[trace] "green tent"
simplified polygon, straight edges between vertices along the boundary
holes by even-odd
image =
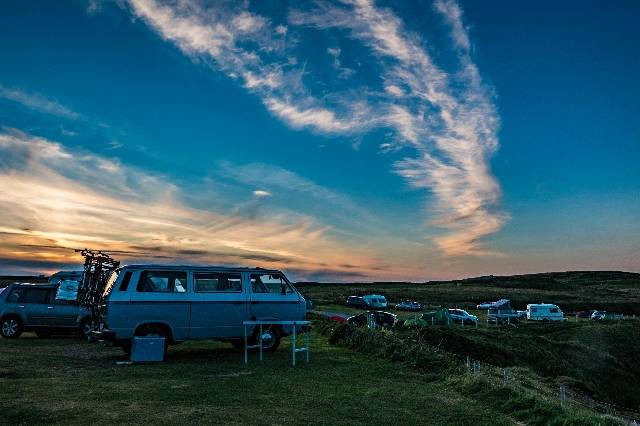
[[[419,317],[413,319],[409,319],[405,321],[404,325],[408,327],[425,327],[431,325],[448,325],[452,324],[452,320],[447,309],[443,308],[439,308],[432,311],[425,312]]]

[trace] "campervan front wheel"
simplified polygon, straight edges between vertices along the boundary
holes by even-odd
[[[269,328],[263,330],[262,334],[263,344],[263,350],[271,352],[276,350],[279,346],[281,338],[281,333],[279,328]],[[260,329],[256,328],[255,332],[249,339],[248,344],[252,346],[257,345],[259,338],[259,330]],[[234,349],[235,348],[239,350],[244,350],[244,340],[233,340],[229,342],[233,345]]]
[[[271,327],[270,329],[263,330],[262,334],[263,350],[270,352],[274,351],[278,348],[281,339],[280,332],[278,328]],[[259,336],[256,337],[259,339]]]

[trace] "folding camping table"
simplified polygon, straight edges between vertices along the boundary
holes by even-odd
[[[244,365],[248,364],[248,350],[251,349],[259,348],[260,357],[260,361],[263,362],[263,347],[262,334],[264,325],[288,325],[293,326],[292,341],[292,365],[296,366],[296,354],[299,352],[306,352],[306,362],[309,362],[310,346],[309,348],[310,339],[308,326],[304,331],[304,347],[300,348],[296,348],[297,340],[297,330],[298,326],[307,326],[311,324],[311,321],[287,321],[267,320],[265,321],[243,321],[244,331]],[[259,334],[258,344],[249,346],[248,343],[248,333],[247,326],[259,326]]]

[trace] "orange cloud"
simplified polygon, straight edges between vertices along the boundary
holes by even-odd
[[[336,239],[330,226],[320,224],[313,217],[287,212],[245,215],[241,207],[229,212],[190,207],[181,196],[182,188],[165,178],[126,166],[115,160],[88,153],[73,152],[54,142],[15,131],[0,135],[0,155],[17,160],[11,164],[0,164],[0,203],[3,207],[0,225],[4,263],[10,260],[50,265],[77,264],[81,260],[71,249],[89,247],[114,252],[118,258],[129,261],[182,262],[256,265],[296,270],[299,275],[321,271],[349,276],[356,272],[364,277],[380,275],[379,262],[370,250],[358,249]],[[248,203],[260,203],[266,196],[249,197]]]

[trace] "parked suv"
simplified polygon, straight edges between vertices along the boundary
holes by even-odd
[[[18,338],[23,331],[33,331],[40,337],[48,337],[55,333],[79,332],[84,338],[92,330],[88,311],[74,302],[63,300],[56,300],[58,285],[12,284],[0,293],[0,334],[6,338]]]
[[[346,301],[347,305],[352,307],[359,308],[365,308],[366,306],[364,299],[360,296],[349,296]]]
[[[461,309],[448,309],[449,314],[451,318],[454,323],[459,323],[465,325],[475,325],[478,320],[477,316],[470,314],[466,311]]]
[[[105,305],[101,308],[104,330],[96,335],[99,340],[110,341],[122,347],[127,353],[130,349],[133,336],[164,336],[166,344],[192,340],[214,339],[240,346],[244,343],[244,330],[243,321],[251,320],[268,321],[291,321],[304,319],[307,305],[306,300],[280,271],[257,268],[244,268],[185,266],[129,265],[118,269],[111,275],[104,294]],[[280,337],[290,334],[293,326],[274,325],[270,327],[265,326],[262,337],[264,350],[275,350],[279,345]],[[256,330],[248,329],[251,340],[256,341]]]

